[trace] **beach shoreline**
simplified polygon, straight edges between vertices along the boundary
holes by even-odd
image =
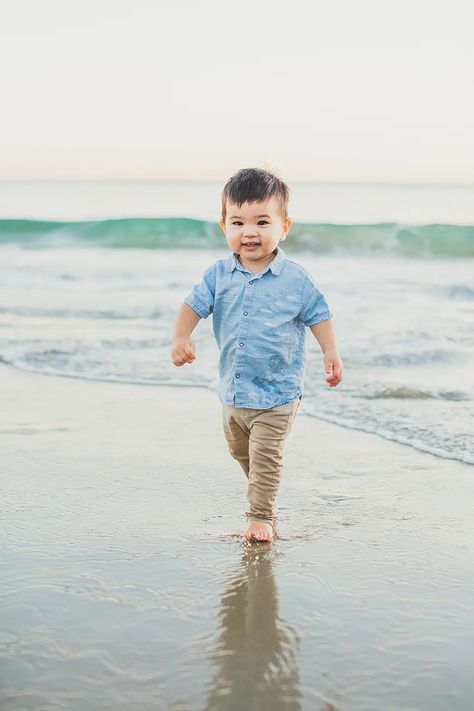
[[[286,630],[285,644],[291,645],[293,709],[342,708],[371,708],[465,709],[474,687],[467,659],[474,640],[474,626],[471,620],[474,544],[472,467],[460,462],[442,459],[378,437],[298,414],[287,442],[279,507],[278,538],[249,566],[241,536],[245,526],[246,480],[238,464],[229,456],[221,426],[218,394],[199,388],[148,387],[65,378],[25,372],[0,365],[3,504],[2,546],[7,572],[2,587],[2,709],[33,708],[69,697],[69,708],[100,708],[120,690],[122,702],[136,708],[219,708],[212,699],[234,694],[235,674],[250,673],[253,646],[260,638],[281,640],[280,619],[295,632],[297,643]],[[288,708],[288,675],[274,670],[274,708]],[[247,592],[229,610],[236,576]],[[249,624],[261,604],[268,613]],[[222,657],[219,676],[214,676],[217,650]],[[252,699],[259,699],[259,687],[252,687]],[[226,667],[224,659],[241,660]]]
[[[80,472],[85,451],[100,466],[112,467],[117,463],[119,471],[126,471],[126,479],[131,479],[135,468],[137,481],[143,481],[147,474],[159,480],[165,470],[209,481],[209,470],[225,473],[218,487],[228,484],[232,489],[232,498],[238,490],[240,498],[224,503],[231,530],[240,519],[243,526],[246,507],[246,480],[238,464],[229,455],[221,424],[221,404],[216,392],[198,387],[149,386],[89,380],[26,372],[1,364],[0,383],[3,405],[1,432],[3,441],[3,459],[5,470],[15,469],[14,460],[9,457],[21,441],[21,450],[25,457],[29,456],[37,469],[50,460],[41,461],[41,455],[55,451],[59,462],[68,453],[66,461],[77,466]],[[387,493],[387,476],[399,501],[410,485],[412,504],[416,507],[417,489],[420,504],[433,495],[431,490],[456,476],[470,487],[472,467],[461,462],[441,458],[363,431],[355,430],[304,414],[304,399],[285,446],[283,475],[279,498],[279,522],[291,515],[297,520],[297,500],[302,492],[319,490],[322,496],[338,496],[339,480],[345,483],[339,496],[359,494],[363,481],[377,499]],[[204,494],[201,507],[212,506]],[[284,499],[295,497],[294,506]],[[178,475],[176,485],[182,484]]]

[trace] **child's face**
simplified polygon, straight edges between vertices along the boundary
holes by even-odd
[[[240,261],[246,266],[263,264],[269,258],[280,241],[284,241],[292,223],[290,219],[283,220],[279,210],[278,200],[273,196],[264,202],[246,202],[239,206],[228,201],[226,205],[226,217],[225,222],[221,220],[220,224],[225,234],[229,246],[232,251],[240,256]]]

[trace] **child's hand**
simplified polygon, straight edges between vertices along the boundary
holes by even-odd
[[[174,340],[171,354],[171,358],[174,365],[181,366],[187,363],[191,363],[196,359],[195,350],[195,346],[191,338],[186,337]]]
[[[336,350],[327,350],[324,355],[324,364],[326,373],[330,375],[326,379],[326,381],[330,387],[335,387],[343,380],[343,367],[341,358]]]

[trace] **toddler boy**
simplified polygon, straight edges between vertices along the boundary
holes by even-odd
[[[329,308],[325,299],[306,270],[286,256],[278,243],[286,239],[292,223],[288,215],[289,188],[282,180],[265,170],[252,168],[239,170],[225,185],[222,194],[222,211],[220,223],[232,252],[228,258],[219,260],[209,267],[182,305],[175,325],[171,358],[176,366],[192,363],[196,356],[191,334],[200,319],[213,314],[213,330],[220,353],[219,368],[219,396],[223,406],[223,427],[230,453],[240,464],[248,479],[248,525],[244,535],[245,540],[272,540],[277,513],[277,499],[282,467],[283,447],[302,398],[302,382],[305,365],[305,328],[309,326],[323,353],[329,387],[335,387],[343,378],[343,367],[336,345]]]

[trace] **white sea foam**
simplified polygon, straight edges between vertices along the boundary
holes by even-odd
[[[474,409],[474,376],[470,367],[474,337],[472,301],[469,290],[469,265],[466,261],[313,256],[303,255],[298,261],[308,269],[331,305],[340,350],[345,366],[345,380],[335,389],[327,389],[320,350],[312,334],[307,336],[307,364],[303,407],[311,415],[386,437],[441,456],[473,463],[474,449],[470,432]],[[9,245],[0,248],[0,359],[21,369],[77,378],[158,386],[163,385],[216,387],[218,351],[212,336],[211,318],[201,321],[193,335],[197,350],[197,361],[179,369],[172,365],[170,355],[173,321],[184,297],[212,260],[227,256],[227,251],[180,250],[59,249],[27,250]]]

